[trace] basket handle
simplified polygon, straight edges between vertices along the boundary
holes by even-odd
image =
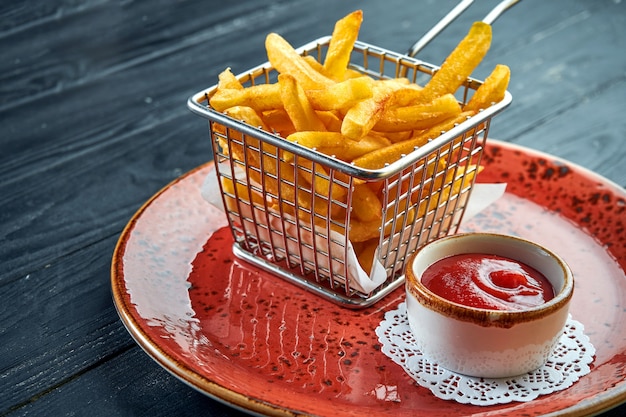
[[[473,2],[473,0],[461,0],[456,6],[423,36],[409,48],[408,53],[409,56],[413,57],[446,27],[465,11]],[[491,10],[482,21],[491,25],[501,14],[520,1],[521,0],[503,0]]]

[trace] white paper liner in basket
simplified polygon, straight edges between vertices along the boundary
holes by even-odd
[[[562,335],[545,365],[536,370],[523,375],[510,378],[483,378],[466,376],[447,370],[428,359],[416,346],[409,324],[406,312],[406,305],[403,301],[395,310],[388,311],[375,331],[382,346],[382,352],[405,370],[419,385],[428,389],[438,398],[456,401],[460,403],[484,406],[514,402],[527,402],[535,399],[539,396],[563,390],[571,386],[583,376],[590,372],[590,365],[594,360],[595,349],[584,332],[584,326],[579,322],[569,317]]]
[[[353,290],[368,294],[386,281],[387,275],[385,268],[379,261],[375,260],[372,269],[369,274],[362,269],[352,245],[348,244],[348,259],[344,260],[344,250],[338,243],[334,248],[332,241],[339,242],[344,240],[342,235],[331,230],[331,247],[327,249],[339,260],[333,267],[335,273],[343,274],[338,270],[344,262],[347,267],[349,287]],[[297,237],[308,245],[297,246],[296,240],[287,239],[289,253],[297,253],[301,251],[304,261],[318,262],[322,268],[329,268],[327,260],[316,258],[312,247],[328,247],[328,240],[305,230],[297,230],[295,219],[288,221],[277,215],[270,217],[270,223],[276,222],[276,224],[265,225],[275,230],[280,230],[284,227],[286,236]],[[506,184],[475,184],[470,198],[467,203],[463,220],[467,220],[494,202],[504,194]],[[224,210],[217,177],[213,172],[206,177],[201,190],[201,194],[206,201],[220,210]],[[240,219],[263,219],[267,218],[263,212],[252,205],[241,205]],[[257,228],[261,239],[272,242],[275,248],[285,251],[284,240],[270,234],[267,227]],[[230,171],[230,166],[227,161],[220,165],[220,170]]]

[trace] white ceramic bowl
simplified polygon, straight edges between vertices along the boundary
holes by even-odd
[[[555,254],[539,245],[516,237],[484,233],[469,233],[444,237],[426,245],[413,256],[406,271],[407,314],[410,326],[420,350],[435,363],[455,372],[476,377],[497,378],[516,376],[535,370],[545,363],[561,335],[568,316],[569,305],[573,292],[573,276],[567,264]],[[421,283],[421,277],[426,268],[442,258],[465,253],[477,253],[498,255],[516,260],[534,268],[545,276],[554,287],[554,298],[539,306],[516,311],[506,311],[474,308],[452,302],[433,293]]]

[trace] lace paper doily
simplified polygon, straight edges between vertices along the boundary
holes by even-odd
[[[590,372],[590,366],[595,354],[595,349],[584,332],[584,326],[579,322],[569,317],[562,336],[546,364],[533,372],[511,378],[493,379],[466,376],[452,372],[431,362],[416,348],[406,313],[406,305],[403,301],[396,310],[387,312],[384,319],[376,329],[376,333],[382,345],[382,352],[398,364],[420,385],[428,389],[438,398],[456,401],[460,403],[486,406],[516,401],[521,402],[531,401],[539,396],[568,388],[580,378]]]

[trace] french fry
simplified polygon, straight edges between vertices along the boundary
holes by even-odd
[[[405,219],[396,218],[396,213],[392,209],[387,210],[387,215],[383,226],[379,220],[363,221],[353,218],[350,223],[350,241],[359,243],[362,252],[368,241],[372,244],[379,239],[382,230],[385,236],[400,233],[403,229],[404,223],[411,224],[417,217],[422,217],[429,211],[435,210],[441,204],[447,201],[451,195],[458,195],[463,188],[468,187],[479,170],[474,166],[470,166],[463,170],[458,171],[453,181],[454,170],[447,171],[446,178],[436,179],[431,191],[419,204],[415,201],[417,193],[415,189],[410,196],[402,197],[397,201],[393,200],[395,205],[400,205],[399,211],[404,213]],[[435,171],[435,165],[429,165],[428,176],[432,176]],[[365,254],[363,261],[370,262]],[[437,169],[442,169],[440,165]]]
[[[328,78],[331,78],[326,72],[324,65],[317,60],[312,54],[303,56],[304,61],[310,65],[312,69]],[[351,68],[347,68],[344,72],[343,78],[339,80],[333,80],[338,82],[347,80],[353,78],[357,78],[365,76],[360,72]]]
[[[278,77],[278,82],[280,89],[280,95],[283,105],[293,124],[297,131],[326,131],[326,127],[318,117],[308,100],[303,90],[296,81],[296,78],[288,74],[280,74]]]
[[[317,116],[322,122],[325,126],[327,131],[336,132],[340,132],[341,128],[342,120],[341,116],[338,112],[334,111],[316,111]]]
[[[385,147],[391,145],[391,142],[385,136],[370,134],[358,141],[353,141],[342,136],[344,140],[337,146],[320,146],[319,150],[327,155],[331,155],[341,160],[350,162],[357,158],[366,154]]]
[[[406,206],[404,213],[399,213],[396,215],[393,210],[388,210],[387,213],[385,225],[383,229],[384,231],[384,236],[388,236],[394,234],[402,233],[406,226],[412,224],[416,217],[416,208],[413,206]]]
[[[412,181],[407,178],[403,179],[399,177],[390,182],[394,185],[385,190],[386,197],[383,199],[387,204],[391,204],[401,211],[408,211],[409,207],[416,204],[421,199],[427,198],[444,184],[445,178],[444,174],[447,164],[445,158],[438,158],[431,156],[425,165],[421,163],[414,168],[412,173],[414,180]],[[381,194],[381,190],[373,190]]]
[[[333,79],[338,81],[343,80],[347,69],[353,47],[358,35],[363,18],[363,14],[361,10],[357,10],[337,21],[332,34],[327,53],[323,66],[326,74]]]
[[[399,107],[393,107],[386,110],[381,117],[379,121],[375,124],[373,129],[378,131],[395,132],[426,129],[431,127],[461,113],[461,107],[453,94],[445,94],[429,103]]]
[[[244,106],[234,106],[224,110],[224,114],[241,121],[251,126],[260,128],[267,131],[268,127],[267,126],[259,114],[252,107]]]
[[[341,146],[345,139],[339,132],[326,132],[304,131],[299,131],[290,135],[286,138],[288,141],[300,144],[308,148],[333,147]]]
[[[322,147],[335,147],[339,146],[344,142],[344,138],[340,133],[334,132],[299,131],[297,131],[286,137],[287,141],[295,143],[311,149],[316,149]],[[288,152],[283,152],[283,159],[287,162],[293,161],[293,154]]]
[[[285,161],[279,161],[280,168],[278,168],[276,158],[269,155],[278,153],[276,148],[266,143],[262,144],[263,153],[258,151],[259,142],[252,138],[248,138],[250,145],[244,158],[244,147],[231,141],[228,145],[237,160],[246,160],[248,165],[257,168],[250,173],[251,177],[257,182],[262,185],[273,195],[295,206],[296,199],[299,206],[306,210],[313,208],[320,216],[328,215],[328,205],[320,201],[319,197],[312,198],[303,188],[295,189],[296,182],[293,167]],[[323,196],[331,195],[332,199],[341,199],[345,194],[345,190],[336,186],[331,189],[330,182],[326,179],[327,175],[321,167],[317,167],[318,176],[314,174],[311,162],[303,159],[299,164],[298,175],[311,184],[315,183],[317,193]],[[262,119],[254,109],[243,106],[235,106],[224,111],[225,114],[242,121],[252,126],[267,129]],[[282,182],[277,176],[278,169],[280,169]],[[256,146],[257,150],[253,150]]]
[[[382,85],[384,85],[391,91],[394,98],[400,94],[401,94],[401,90],[408,89],[420,89],[416,84],[412,84],[408,78],[404,77],[399,78],[387,79],[377,81]],[[398,104],[394,102],[393,105]]]
[[[344,77],[344,81],[345,80],[352,78],[356,78],[361,77],[364,75],[362,73],[357,70],[349,68],[345,71]]]
[[[225,110],[223,113],[235,119],[243,122],[251,126],[266,130],[267,127],[261,118],[254,109],[246,106],[235,106]],[[231,138],[236,140],[229,143],[222,143],[222,147],[225,148],[229,147],[234,149],[237,155],[243,155],[244,153],[242,144],[243,136],[240,132],[233,130],[229,132]],[[259,142],[256,138],[249,137],[249,144],[255,147],[259,148]],[[268,144],[264,143],[262,148],[265,150],[275,152],[276,148]],[[225,133],[225,128],[220,125],[219,130]]]
[[[312,161],[305,159],[298,160],[298,172],[307,182],[313,186],[315,195],[323,196],[322,201],[328,201],[329,199],[341,201],[346,194],[347,190],[331,183],[328,178],[330,178],[326,170],[322,166],[318,164],[314,167]],[[316,211],[319,214],[323,214],[326,212],[320,212],[316,206]]]
[[[393,92],[392,99],[392,106],[406,106],[418,103],[421,98],[423,94],[422,87],[416,84],[412,83],[406,83],[408,84],[400,88]]]
[[[280,97],[280,86],[277,84],[259,84],[243,89],[230,88],[224,89],[218,89],[214,95],[209,100],[210,105],[216,110],[222,112],[228,108],[239,106],[253,107],[258,111],[265,111],[283,108],[283,104]]]
[[[349,228],[349,233],[350,241],[354,243],[364,242],[369,240],[374,239],[380,235],[381,227],[381,220],[373,220],[368,222],[364,222],[354,218],[351,218]]]
[[[396,79],[380,80],[375,82],[372,97],[362,100],[348,110],[344,117],[341,130],[344,135],[353,140],[358,140],[367,135],[381,118],[385,112],[393,103],[393,97],[395,92],[405,88],[409,84],[409,80],[405,78]]]
[[[477,111],[488,108],[494,103],[501,101],[504,97],[510,80],[510,69],[505,65],[498,64],[491,73],[484,81],[482,85],[477,89],[469,101],[463,108],[464,111]]]
[[[221,72],[218,76],[218,89],[230,89],[243,90],[244,88],[242,84],[237,79],[232,72],[230,68],[228,68]]]
[[[386,131],[378,132],[374,130],[370,132],[370,136],[377,136],[385,138],[390,144],[399,142],[410,139],[414,134],[414,130],[404,131],[392,132]]]
[[[352,107],[362,100],[372,97],[374,81],[370,77],[360,76],[362,77],[353,78],[334,84],[323,90],[307,90],[306,94],[312,106],[317,110],[346,110]]]
[[[245,106],[235,106],[225,110],[224,114],[241,121],[253,127],[259,128],[266,131],[269,129],[260,115],[253,108]],[[262,143],[261,146],[264,152],[275,154],[277,151],[276,147],[267,143]],[[259,146],[259,141],[252,137],[248,137],[248,144],[258,148]],[[235,137],[240,140],[242,139],[242,135],[238,132],[231,132],[231,137]],[[233,144],[232,146],[242,146]]]
[[[289,74],[298,80],[298,82],[304,90],[313,89],[322,89],[332,85],[334,81],[318,72],[313,69],[295,50],[286,40],[276,33],[270,33],[266,38],[265,44],[269,61],[276,70],[282,74]]]
[[[303,178],[296,181],[296,175],[300,173],[294,173],[294,166],[284,162],[280,161],[277,168],[276,160],[265,155],[261,159],[258,154],[250,152],[248,156],[247,164],[257,169],[248,170],[250,176],[252,180],[260,184],[273,199],[282,204],[283,208],[288,212],[293,213],[303,210],[307,212],[312,210],[316,212],[321,216],[328,216],[328,211],[326,206],[322,204],[317,204],[316,199],[312,198],[310,193],[301,188],[296,189],[295,184],[306,180]],[[276,174],[280,169],[280,177]]]
[[[363,222],[380,221],[382,217],[382,205],[377,195],[365,184],[361,184],[356,186],[355,185],[352,195],[352,213],[355,218]]]
[[[302,57],[305,62],[315,71],[325,76],[328,76],[325,72],[323,64],[318,61],[313,55],[307,55]]]
[[[419,102],[428,102],[442,95],[455,92],[470,75],[482,60],[490,47],[492,34],[491,26],[483,22],[475,22],[471,27],[468,33],[448,56],[440,68],[423,88],[419,97]]]
[[[387,107],[392,92],[387,88],[380,88],[378,84],[374,89],[374,93],[372,97],[361,101],[348,110],[343,120],[341,130],[342,134],[350,139],[358,141],[370,132],[374,126],[382,116]]]
[[[268,127],[270,132],[275,132],[281,136],[285,137],[292,133],[294,133],[296,130],[289,116],[284,109],[278,109],[276,110],[271,110],[263,112],[261,116],[263,120]]]

